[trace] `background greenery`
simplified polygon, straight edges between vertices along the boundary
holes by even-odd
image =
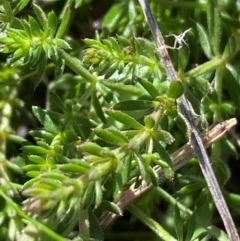
[[[187,130],[184,119],[179,114],[175,101],[178,96],[168,83],[164,69],[156,55],[149,30],[139,5],[135,0],[115,1],[79,0],[57,1],[1,0],[0,11],[1,42],[0,89],[0,107],[1,111],[0,130],[0,240],[169,240],[228,240],[218,214],[215,209],[195,157],[179,171],[173,174],[170,154],[188,141]],[[239,117],[240,109],[239,21],[240,5],[236,0],[182,1],[152,0],[151,7],[164,35],[174,34],[178,35],[191,28],[185,37],[186,43],[178,50],[169,50],[173,62],[184,85],[184,90],[200,119],[199,128],[205,131],[213,124],[232,117]],[[209,152],[213,166],[236,224],[239,229],[240,202],[238,150],[239,141],[237,129],[214,145]],[[151,183],[156,187],[142,197],[121,216],[109,231],[101,230],[98,221],[103,211],[121,212],[114,203],[132,183],[147,185]],[[167,180],[159,186],[158,176],[153,168],[157,164],[163,168]],[[166,44],[173,47],[175,39],[172,35],[166,38]],[[88,219],[90,226],[83,221]]]

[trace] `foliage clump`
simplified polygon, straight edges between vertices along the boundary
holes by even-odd
[[[179,172],[174,172],[171,154],[188,141],[188,129],[175,101],[184,92],[200,118],[199,127],[205,130],[212,124],[239,115],[240,92],[238,60],[239,49],[238,22],[239,4],[234,1],[160,1],[151,1],[151,6],[164,34],[180,34],[191,28],[185,38],[187,44],[178,49],[168,50],[182,83],[168,83],[166,72],[158,57],[142,12],[137,1],[108,2],[108,11],[103,10],[100,29],[80,42],[77,34],[81,35],[82,26],[99,20],[90,16],[90,9],[94,9],[96,1],[51,1],[36,1],[32,4],[29,0],[9,1],[3,0],[0,8],[1,46],[0,85],[0,107],[1,111],[0,134],[0,207],[0,240],[102,240],[109,234],[102,231],[101,215],[106,211],[122,215],[122,210],[116,204],[125,192],[134,186],[144,188],[150,185],[155,187],[134,204],[127,207],[130,212],[152,229],[156,240],[207,240],[210,234],[219,240],[228,240],[225,232],[214,226],[219,221],[213,203],[195,158]],[[228,163],[231,155],[236,156],[236,150],[230,138],[214,144],[209,154],[217,176],[222,186],[230,179]],[[239,211],[236,204],[239,196],[223,187],[226,198],[238,221]],[[166,210],[161,210],[161,222],[152,218],[152,211],[161,198],[165,198],[169,204]],[[166,179],[165,190],[161,188],[156,167],[161,167]],[[171,37],[165,39],[168,46],[173,46],[175,39]],[[82,22],[78,23],[79,15]]]

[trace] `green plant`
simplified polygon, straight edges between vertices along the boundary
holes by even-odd
[[[156,240],[207,240],[210,234],[219,240],[229,240],[225,232],[215,226],[219,224],[218,217],[204,179],[201,175],[196,158],[192,158],[189,164],[184,167],[181,172],[175,172],[170,154],[188,141],[187,128],[184,118],[179,112],[176,100],[184,93],[192,105],[195,112],[199,117],[199,128],[206,131],[208,124],[217,123],[239,114],[239,95],[240,91],[238,57],[239,48],[239,4],[234,1],[160,1],[151,1],[151,6],[164,34],[180,34],[191,28],[184,38],[187,43],[182,45],[180,49],[169,51],[178,75],[183,83],[169,83],[164,67],[159,61],[149,33],[149,29],[137,1],[131,0],[109,3],[109,9],[102,19],[102,31],[95,33],[95,37],[90,36],[80,43],[76,36],[70,37],[72,32],[80,31],[80,27],[91,20],[86,20],[91,7],[94,9],[95,1],[67,1],[61,7],[62,1],[35,1],[32,6],[29,0],[9,1],[3,0],[0,7],[1,47],[1,83],[0,164],[1,240],[103,240],[108,234],[98,223],[103,212],[110,211],[119,215],[122,211],[116,204],[121,198],[123,192],[130,189],[130,185],[141,186],[154,185],[153,190],[145,194],[135,203],[127,207],[129,211],[154,231]],[[217,177],[234,217],[238,221],[239,210],[237,205],[240,196],[224,188],[224,184],[230,179],[230,172],[227,161],[230,155],[238,155],[231,139],[225,138],[213,145],[209,154]],[[161,223],[154,221],[151,213],[162,196],[169,204]],[[160,187],[156,166],[160,166],[166,178],[166,190]],[[170,37],[165,39],[168,46],[174,46],[175,37]],[[28,136],[19,132],[25,128],[30,129]],[[77,23],[79,15],[83,16],[82,25]],[[46,94],[46,98],[37,93],[42,89]],[[39,99],[38,105],[32,103]]]

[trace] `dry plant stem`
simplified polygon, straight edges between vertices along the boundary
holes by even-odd
[[[205,149],[209,147],[218,140],[222,137],[235,126],[237,122],[235,118],[232,118],[221,123],[212,128],[212,129],[203,135],[202,136],[202,141]],[[154,187],[151,185],[144,187],[141,186],[136,189],[134,183],[129,189],[124,192],[120,200],[116,203],[121,210],[124,210],[132,203],[143,194]],[[173,162],[173,166],[175,171],[186,164],[195,154],[193,148],[190,143],[187,143],[171,155],[171,158]],[[118,215],[110,212],[105,212],[101,218],[100,224],[103,229],[108,229],[114,222]],[[164,175],[163,171],[160,166],[155,168],[160,178],[160,180],[164,180]]]
[[[214,173],[210,162],[197,128],[194,118],[195,114],[191,105],[191,104],[183,94],[177,101],[179,107],[186,120],[190,133],[190,141],[193,147],[195,153],[199,160],[199,163],[203,174],[216,206],[223,221],[226,230],[231,241],[236,241],[240,240],[234,223],[216,178]],[[174,68],[171,60],[163,37],[158,27],[147,0],[139,0],[139,2],[149,25],[157,47],[157,52],[167,72],[167,76],[170,82],[175,81],[181,81],[178,77]]]

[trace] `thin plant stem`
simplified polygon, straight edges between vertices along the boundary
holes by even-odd
[[[223,73],[223,69],[221,68],[222,69],[217,69],[215,74],[214,83],[214,88],[217,94],[218,100],[219,105],[221,103],[222,95],[222,83]],[[220,143],[217,143],[212,146],[212,150],[211,157],[217,160],[221,159],[219,158],[221,145]],[[219,108],[215,108],[213,117],[213,121],[216,122],[220,119],[221,119],[221,111]]]
[[[129,206],[128,210],[136,217],[140,220],[153,231],[154,231],[161,240],[168,241],[177,241],[174,237],[169,234],[161,225],[152,219],[147,215],[140,209],[135,205],[133,204]]]

